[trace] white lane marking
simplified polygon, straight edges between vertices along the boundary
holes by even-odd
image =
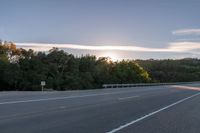
[[[123,100],[127,99],[136,98],[140,96],[128,96],[130,97],[126,97],[118,98],[118,100]]]
[[[60,97],[48,98],[34,99],[28,100],[24,100],[12,101],[0,102],[0,105],[11,104],[23,103],[34,102],[44,101],[55,100],[61,100],[65,99],[80,98],[88,97],[97,96],[107,95],[118,94],[125,93],[134,92],[138,92],[138,90],[132,90],[128,91],[122,91],[109,93],[93,94],[86,95],[74,96]],[[160,87],[159,89],[157,88],[151,88],[153,89],[148,88],[150,89],[140,90],[139,91],[157,90],[160,90]],[[163,87],[162,89],[164,90]]]
[[[130,122],[125,124],[126,125],[121,125],[121,126],[112,130],[106,133],[114,133],[123,129],[129,126],[145,119],[158,113],[172,107],[185,101],[198,95],[200,95],[200,93],[198,93],[193,95],[192,95],[186,98],[180,100],[176,102],[162,108],[158,110],[148,114],[144,116]]]

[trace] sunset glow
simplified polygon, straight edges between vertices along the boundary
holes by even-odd
[[[101,55],[99,56],[105,57],[109,57],[111,59],[109,60],[116,61],[120,59],[117,54],[111,51],[106,51],[108,52],[105,52]]]

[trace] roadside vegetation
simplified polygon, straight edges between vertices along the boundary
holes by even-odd
[[[109,58],[105,57],[97,58],[95,56],[89,55],[79,57],[75,57],[74,55],[66,53],[65,51],[53,48],[47,52],[35,52],[32,50],[18,49],[14,43],[10,42],[2,42],[1,40],[0,45],[0,90],[24,90],[22,91],[31,90],[41,90],[40,81],[46,81],[46,88],[57,90],[85,89],[101,88],[102,84],[119,83],[137,83],[150,82],[151,80],[147,72],[134,61],[126,61],[112,62]]]
[[[21,90],[25,91],[30,90],[42,90],[40,85],[41,81],[46,81],[46,85],[45,88],[57,90],[91,89],[100,88],[102,87],[102,84],[116,84],[137,83],[160,82],[175,82],[196,81],[200,81],[200,60],[198,59],[165,60],[125,60],[114,62],[107,57],[102,57],[98,58],[94,56],[90,55],[83,56],[79,57],[75,57],[74,55],[66,53],[65,51],[53,48],[47,52],[36,52],[31,49],[27,50],[20,48],[16,48],[15,44],[11,42],[6,42],[0,41],[0,91],[7,90]]]
[[[187,82],[196,81],[200,81],[200,59],[192,58],[183,58],[185,59],[174,60],[170,59],[160,60],[152,60],[154,59],[146,60],[135,60],[135,62],[139,64],[141,66],[148,72],[150,76],[154,81],[155,82]]]

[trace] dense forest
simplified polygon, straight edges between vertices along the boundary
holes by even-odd
[[[103,57],[97,59],[95,56],[89,55],[79,57],[75,57],[74,55],[66,53],[65,51],[53,48],[47,52],[35,52],[32,50],[27,50],[20,48],[18,49],[14,43],[10,42],[2,42],[1,40],[0,45],[0,90],[40,90],[41,86],[40,85],[41,81],[46,81],[46,88],[57,90],[82,89],[102,88],[102,84],[119,83],[137,83],[150,82],[151,80],[147,72],[134,61],[126,61],[112,62],[109,58]]]
[[[53,48],[47,52],[36,52],[31,49],[27,50],[20,48],[16,48],[16,46],[13,42],[0,41],[0,90],[24,90],[22,91],[30,90],[42,90],[40,85],[41,81],[46,81],[46,85],[45,88],[57,90],[87,89],[100,88],[102,87],[102,84],[108,84],[115,83],[119,84],[124,83],[136,83],[159,82],[169,82],[192,81],[196,81],[200,80],[200,60],[198,59],[167,60],[125,60],[113,62],[107,57],[102,57],[98,58],[91,55],[87,55],[79,57],[75,57],[75,56],[57,48]]]
[[[170,59],[162,60],[152,60],[154,59],[148,60],[138,60],[134,61],[136,62],[142,66],[148,72],[152,79],[156,82],[185,82],[196,81],[200,81],[200,60],[198,59],[190,58],[186,58],[184,59],[174,60]]]

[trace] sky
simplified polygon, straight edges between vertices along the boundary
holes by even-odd
[[[16,43],[17,47],[27,48],[25,49],[31,48],[38,51],[46,51],[53,47],[57,47],[66,51],[66,52],[78,55],[90,54],[98,56],[110,56],[113,60],[124,59],[148,59],[152,58],[157,59],[164,59],[195,58],[200,58],[200,0],[0,0],[0,40],[12,41]]]

